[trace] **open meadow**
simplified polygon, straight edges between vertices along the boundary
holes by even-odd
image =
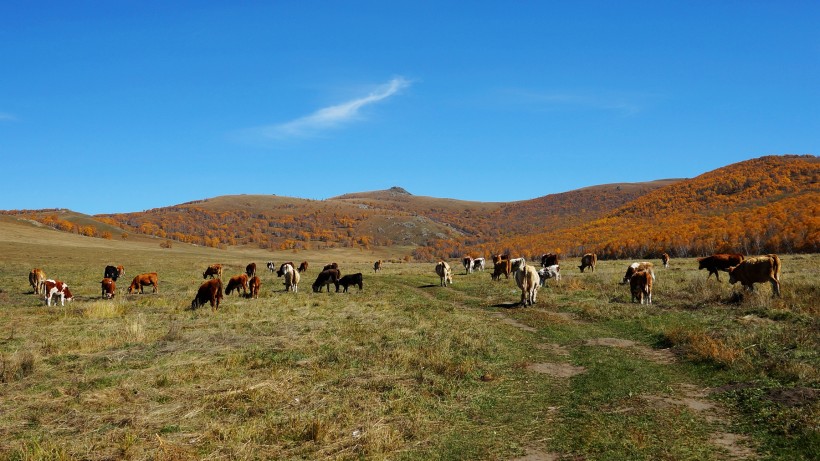
[[[469,274],[453,259],[454,285],[441,288],[432,263],[403,262],[410,250],[335,250],[289,253],[199,247],[97,239],[5,222],[0,229],[0,457],[6,459],[381,459],[592,460],[815,459],[820,450],[820,359],[820,286],[812,255],[782,255],[782,298],[772,298],[768,284],[751,293],[706,276],[694,259],[673,259],[668,269],[655,260],[656,281],[652,305],[632,304],[628,287],[619,283],[629,261],[599,261],[595,272],[579,273],[577,257],[561,261],[562,280],[546,282],[534,307],[516,307],[520,294],[512,279],[491,282],[489,271]],[[208,263],[225,264],[224,280],[243,271],[248,262],[256,262],[263,286],[259,300],[226,295],[219,310],[189,308]],[[76,299],[65,306],[47,307],[30,289],[27,276],[34,266],[69,284]],[[342,274],[364,273],[364,290],[352,286],[349,293],[312,293],[311,285],[323,264],[338,261]],[[268,261],[310,261],[296,293],[283,291],[282,280],[264,268]],[[106,264],[126,266],[114,300],[100,299],[100,282]],[[159,294],[126,295],[129,281],[142,271],[159,273]],[[386,259],[382,272],[373,273],[372,262]]]

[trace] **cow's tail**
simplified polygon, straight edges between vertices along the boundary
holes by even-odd
[[[779,281],[780,277],[781,267],[781,261],[779,257],[775,254],[769,254],[768,256],[771,258],[772,262],[772,269],[775,279]]]

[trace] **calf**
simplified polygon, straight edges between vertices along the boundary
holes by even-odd
[[[246,266],[246,270],[245,272],[249,279],[255,276],[257,267],[255,263],[251,262]]]
[[[213,279],[215,276],[221,279],[223,271],[222,264],[212,264],[207,267],[203,274],[203,280],[209,276]]]
[[[654,282],[655,278],[653,268],[653,264],[650,262],[643,261],[645,262],[635,262],[630,265],[627,269],[625,275],[622,280],[621,284],[625,284],[628,283],[631,277],[635,272],[640,271],[645,271],[649,272]]]
[[[108,299],[113,299],[115,295],[116,289],[116,284],[114,280],[110,278],[104,278],[101,282],[101,297]]]
[[[648,270],[638,270],[632,274],[629,280],[632,299],[633,304],[637,300],[640,304],[652,304],[652,288],[654,277]]]
[[[248,275],[244,273],[230,278],[227,286],[225,290],[225,294],[226,296],[230,295],[232,291],[236,290],[238,295],[240,287],[243,291],[243,295],[247,297],[248,285]]]
[[[46,280],[46,275],[42,269],[35,268],[30,271],[29,277],[29,281],[34,293],[38,295],[43,294],[44,288],[44,284]]]
[[[770,282],[773,290],[773,296],[780,296],[780,285],[779,280],[781,268],[781,262],[779,257],[773,253],[768,255],[755,257],[746,259],[736,266],[730,267],[728,271],[730,284],[740,283],[752,292],[754,283],[761,283]]]
[[[298,284],[300,280],[300,275],[298,271],[294,268],[293,263],[284,263],[277,272],[278,276],[284,277],[284,281],[285,291],[293,291],[294,293],[298,291]]]
[[[374,263],[374,273],[375,273],[381,270],[382,268],[382,259],[378,260]]]
[[[197,294],[191,304],[191,309],[193,310],[209,302],[213,310],[218,309],[220,302],[223,297],[221,280],[217,278],[218,279],[213,279],[203,282],[199,288]]]
[[[485,267],[485,258],[481,257],[473,259],[473,270],[480,271],[484,271]]]
[[[268,261],[266,264],[266,265],[270,272],[276,272],[276,267],[273,261]]]
[[[448,263],[444,261],[439,261],[435,267],[435,271],[440,278],[440,286],[446,287],[448,283],[451,284],[453,283],[452,278],[452,274],[451,269]]]
[[[313,283],[312,288],[314,292],[321,292],[323,287],[326,287],[327,292],[330,292],[330,284],[336,284],[340,278],[340,271],[337,269],[328,269],[322,271],[317,277],[316,281]]]
[[[560,269],[559,265],[555,264],[538,270],[538,273],[540,281],[539,282],[540,286],[543,286],[546,280],[549,279],[561,280]]]
[[[59,295],[61,300],[61,306],[65,306],[65,300],[70,302],[73,300],[73,296],[67,284],[57,280],[48,279],[44,281],[44,298],[48,306],[51,306],[52,296]]]
[[[249,297],[253,299],[257,299],[259,297],[259,293],[261,288],[261,280],[258,276],[254,276],[248,281],[249,287],[250,292]]]
[[[664,267],[664,268],[668,268],[669,266],[670,257],[667,253],[663,253],[661,256],[661,260]]]
[[[363,289],[363,273],[357,273],[353,274],[349,274],[342,277],[335,283],[336,289],[338,293],[340,284],[343,288],[343,292],[348,292],[348,287],[352,285],[357,285],[360,291]]]
[[[298,268],[298,272],[302,273],[307,271],[308,269],[309,263],[306,261],[302,261],[304,262],[301,262]]]
[[[740,264],[744,260],[744,256],[740,254],[715,254],[710,256],[697,259],[699,266],[699,270],[706,269],[708,270],[707,281],[713,273],[720,282],[718,270],[728,272],[729,268]]]
[[[138,289],[141,294],[144,293],[143,287],[148,285],[152,285],[153,289],[153,293],[158,293],[158,276],[156,272],[151,273],[146,273],[135,276],[130,286],[129,285],[128,293],[130,294]]]
[[[581,264],[579,268],[582,274],[587,267],[591,268],[591,271],[594,272],[597,261],[597,255],[594,253],[588,253],[583,255],[581,259]]]

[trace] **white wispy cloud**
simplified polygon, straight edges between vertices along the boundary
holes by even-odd
[[[365,107],[382,101],[395,95],[410,85],[410,81],[399,76],[381,85],[365,96],[335,105],[322,108],[306,116],[289,121],[250,129],[249,131],[259,137],[267,139],[283,139],[309,137],[360,118],[360,112]]]
[[[1,112],[0,113],[0,122],[5,121],[16,121],[17,117],[12,114]]]

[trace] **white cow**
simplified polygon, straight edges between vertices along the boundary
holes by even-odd
[[[49,279],[44,282],[45,293],[44,291],[44,298],[46,301],[48,306],[51,306],[52,296],[59,295],[61,300],[61,306],[64,306],[66,300],[70,302],[73,300],[73,296],[67,285],[61,281]]]
[[[452,274],[451,269],[448,263],[444,261],[441,261],[436,264],[435,269],[440,278],[440,286],[444,286],[446,287],[448,283],[451,284],[453,283],[452,278]]]
[[[485,258],[481,257],[473,259],[473,263],[472,266],[473,270],[484,271],[485,267]]]
[[[540,279],[540,286],[543,286],[546,280],[551,278],[556,280],[561,280],[560,269],[559,265],[555,264],[538,270],[538,274]]]
[[[517,285],[522,290],[521,301],[521,306],[526,306],[535,304],[538,290],[540,286],[540,279],[537,271],[535,267],[526,264],[524,257],[511,260],[512,268]]]

